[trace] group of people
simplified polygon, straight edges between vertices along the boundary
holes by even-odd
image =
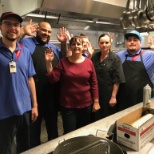
[[[70,38],[70,43],[68,48],[67,43],[67,32],[65,28],[61,28],[57,38],[61,43],[61,50],[57,47],[49,42],[52,32],[52,28],[48,22],[40,22],[39,25],[30,23],[21,29],[22,19],[19,15],[12,12],[6,12],[1,15],[0,22],[0,28],[2,36],[0,40],[0,67],[1,71],[0,80],[0,106],[0,153],[11,154],[13,143],[16,142],[16,152],[19,153],[40,144],[41,124],[43,118],[45,121],[45,125],[47,130],[48,140],[58,137],[57,118],[59,110],[61,112],[64,131],[65,134],[84,126],[92,122],[108,116],[143,101],[143,87],[148,83],[153,90],[154,78],[154,51],[145,51],[141,49],[141,44],[142,38],[139,32],[134,30],[125,34],[126,44],[127,49],[113,54],[111,49],[112,43],[112,38],[108,33],[100,35],[98,39],[98,45],[101,51],[94,54],[94,49],[91,45],[89,38],[83,34]],[[26,35],[32,36],[24,39],[25,34]],[[65,54],[69,51],[72,54]],[[36,30],[36,35],[33,34]],[[154,45],[151,42],[151,47]]]

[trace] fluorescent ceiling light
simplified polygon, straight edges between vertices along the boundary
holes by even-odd
[[[58,19],[58,17],[46,15],[47,16],[39,14],[30,13],[25,16],[36,17],[41,18],[45,18],[45,17],[49,19]]]
[[[91,27],[89,25],[85,27],[84,30],[87,30]]]
[[[121,25],[119,24],[109,22],[97,21],[96,20],[96,24],[100,24],[113,25]]]

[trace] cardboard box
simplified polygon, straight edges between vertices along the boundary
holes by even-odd
[[[154,137],[154,116],[153,116],[138,128],[131,126],[131,124],[142,117],[142,114],[143,108],[140,108],[136,110],[123,117],[118,120],[117,121],[116,129],[117,131],[117,142],[136,151],[138,151],[143,147],[144,147],[147,142],[151,141]]]

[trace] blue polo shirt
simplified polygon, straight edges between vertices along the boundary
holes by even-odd
[[[29,38],[24,38],[19,42],[22,44],[27,47],[30,51],[31,55],[34,53],[36,46],[36,45],[40,45],[40,43],[34,38],[36,37],[27,37]],[[50,43],[48,43],[44,45],[44,47],[48,47],[51,48],[56,55],[59,60],[60,58],[60,49],[56,46]]]
[[[35,76],[35,71],[33,65],[32,59],[28,49],[26,47],[22,46],[20,46],[17,42],[15,51],[13,53],[7,48],[2,44],[1,39],[0,42],[0,120],[3,119],[17,115],[22,115],[26,112],[31,110],[31,102],[30,91],[28,82],[28,78],[33,76],[34,74]],[[16,73],[10,73],[9,64],[11,60],[15,61],[17,70]]]
[[[142,54],[143,63],[145,67],[149,77],[152,83],[154,84],[154,51],[148,50],[142,50],[143,53]],[[141,59],[139,55],[141,51],[141,49],[133,55],[130,54],[126,51],[128,50],[125,50],[117,52],[117,54],[120,58],[122,62],[123,64],[126,59],[126,55],[127,56],[127,60],[134,61],[141,61]]]

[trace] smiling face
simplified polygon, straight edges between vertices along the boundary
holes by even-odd
[[[111,40],[110,36],[106,35],[102,35],[99,39],[98,41],[98,45],[102,53],[103,52],[108,52],[111,48],[111,44],[112,46],[111,41]]]
[[[70,48],[72,52],[72,54],[82,54],[83,47],[83,43],[82,38],[78,37],[73,37],[72,39],[71,37],[70,44]]]
[[[89,50],[88,49],[89,40],[88,37],[83,37],[83,50],[85,51]]]
[[[17,40],[17,39],[20,35],[21,29],[21,25],[19,21],[15,18],[11,17],[9,17],[4,20],[2,22],[0,26],[1,32],[3,36],[3,38],[10,41],[14,41]]]
[[[127,50],[131,53],[134,53],[138,51],[141,47],[141,41],[135,36],[129,36],[127,40],[126,41]]]
[[[41,44],[45,44],[49,42],[51,35],[52,30],[50,24],[46,22],[41,22],[39,25],[39,29],[37,33],[36,38]]]

